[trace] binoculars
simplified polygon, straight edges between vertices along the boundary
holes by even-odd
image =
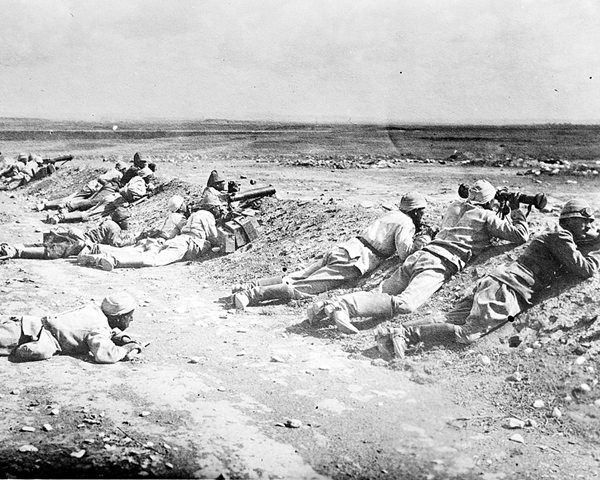
[[[540,210],[546,207],[547,203],[547,198],[545,194],[541,193],[530,195],[518,192],[512,192],[505,190],[497,190],[495,198],[500,204],[507,204],[510,200],[510,199],[515,197],[519,204],[523,204],[533,206]],[[461,198],[468,198],[469,194],[469,187],[464,184],[459,184],[458,193]]]

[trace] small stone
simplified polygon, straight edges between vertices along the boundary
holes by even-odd
[[[533,348],[529,347],[528,347],[524,349],[523,352],[525,355],[530,356],[533,352]]]
[[[70,454],[71,457],[77,458],[81,458],[85,455],[86,451],[85,449],[80,449],[82,450],[75,451]]]
[[[10,393],[13,395],[18,395],[20,394],[20,390],[16,389],[12,390]]]
[[[491,363],[491,361],[489,357],[485,355],[479,355],[478,358],[479,362],[484,365],[490,365]]]
[[[50,411],[50,415],[58,415],[60,412],[60,410],[58,409],[53,409]]]
[[[579,387],[579,389],[583,392],[587,393],[591,391],[591,390],[590,386],[585,383],[582,383]]]
[[[246,354],[246,352],[245,351],[241,351],[237,353],[236,356],[245,356]]]
[[[43,427],[44,430],[49,432],[53,430],[53,427],[49,424],[44,424]]]
[[[598,399],[594,401],[594,406],[599,407],[600,407],[600,399]]]
[[[523,438],[522,435],[518,434],[514,434],[508,439],[511,441],[519,443],[525,443]]]
[[[537,427],[538,424],[536,420],[532,419],[526,419],[525,421],[525,425],[526,427],[530,427],[534,428]]]
[[[525,426],[525,422],[521,420],[513,418],[509,418],[507,424],[506,423],[507,428],[512,429],[520,429],[524,427]]]
[[[174,467],[174,465],[173,464],[169,462],[165,462],[165,467],[169,469],[173,469]]]
[[[522,375],[518,372],[516,372],[506,377],[506,381],[511,382],[521,382],[522,380]]]
[[[24,445],[23,445],[17,449],[21,452],[37,452],[38,450],[36,447],[28,444]]]
[[[144,417],[151,415],[149,411],[142,411],[139,415],[139,416]]]
[[[22,428],[21,426],[21,431],[28,432],[35,432],[35,428],[30,426],[23,426]]]
[[[575,365],[582,365],[586,360],[586,358],[582,356],[579,356],[574,362]]]
[[[272,355],[270,361],[272,362],[281,363],[285,363],[285,359],[284,359],[281,357],[274,355]]]
[[[199,357],[190,357],[189,363],[196,364],[201,362],[201,358]]]
[[[239,328],[235,331],[238,333],[247,333],[248,331],[248,329],[244,328]]]
[[[302,422],[300,420],[294,419],[289,419],[285,421],[285,426],[289,428],[299,428],[302,426]]]
[[[218,386],[217,391],[223,392],[226,391],[226,388],[224,387],[219,387]]]
[[[559,408],[555,407],[553,410],[552,415],[554,418],[558,418],[557,419],[562,417],[562,413]]]
[[[545,404],[543,400],[537,400],[533,403],[533,407],[537,409],[539,409],[544,408]]]
[[[567,403],[569,403],[573,401],[573,399],[571,395],[567,395],[564,397],[564,401]]]
[[[382,358],[378,358],[371,361],[371,365],[380,367],[384,367],[388,365],[389,363],[389,362]]]

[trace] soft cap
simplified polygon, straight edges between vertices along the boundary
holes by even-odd
[[[102,311],[107,315],[114,316],[126,314],[134,310],[137,306],[136,302],[132,296],[126,293],[117,293],[106,297],[102,302],[101,307]]]
[[[183,204],[184,200],[183,196],[178,195],[174,195],[169,199],[168,203],[167,208],[170,212],[175,212],[180,209]]]
[[[402,197],[400,203],[400,210],[404,212],[409,212],[416,209],[426,208],[427,204],[424,196],[417,192],[409,192]]]
[[[127,169],[127,164],[123,161],[117,161],[115,164],[115,169],[119,171],[122,171]]]
[[[479,204],[484,204],[489,202],[495,198],[496,193],[496,189],[492,184],[485,180],[478,180],[469,190],[469,194],[468,198],[471,202]]]
[[[593,211],[591,207],[587,201],[580,199],[572,199],[567,202],[562,209],[560,215],[559,219],[572,218],[582,218],[589,219],[590,221],[594,219]]]

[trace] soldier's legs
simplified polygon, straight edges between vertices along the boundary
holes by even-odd
[[[475,341],[488,331],[493,328],[498,326],[515,316],[523,310],[524,306],[521,299],[513,289],[491,277],[485,277],[478,282],[474,296],[473,304],[470,313],[465,322],[464,326],[457,327],[457,342],[468,344]]]
[[[14,348],[18,346],[22,337],[21,318],[7,316],[5,315],[0,315],[0,356],[8,356]]]
[[[410,271],[411,275],[408,283],[401,293],[393,296],[393,305],[394,315],[413,313],[431,297],[454,273],[441,259],[427,252],[422,252],[426,254],[418,257],[417,261],[411,264]]]
[[[314,264],[304,271],[292,275],[286,278],[294,290],[294,298],[308,298],[333,289],[337,288],[351,280],[359,278],[362,273],[355,265],[356,263],[355,259],[351,259],[345,249],[337,248],[333,248],[324,258],[320,265]]]

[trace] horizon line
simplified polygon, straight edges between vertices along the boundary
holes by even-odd
[[[118,122],[129,123],[174,123],[195,122],[208,124],[213,123],[227,123],[231,124],[244,123],[319,125],[343,125],[366,126],[476,126],[484,127],[491,126],[503,127],[520,126],[557,126],[561,125],[578,126],[600,126],[600,120],[592,120],[576,122],[568,121],[528,121],[518,120],[501,122],[497,121],[458,122],[440,121],[400,121],[354,120],[313,120],[315,121],[289,119],[251,120],[220,118],[166,118],[162,117],[108,119],[86,120],[75,118],[69,118],[53,119],[40,117],[0,116],[0,122],[46,122],[50,123],[73,122],[88,124],[112,124],[118,126]]]

